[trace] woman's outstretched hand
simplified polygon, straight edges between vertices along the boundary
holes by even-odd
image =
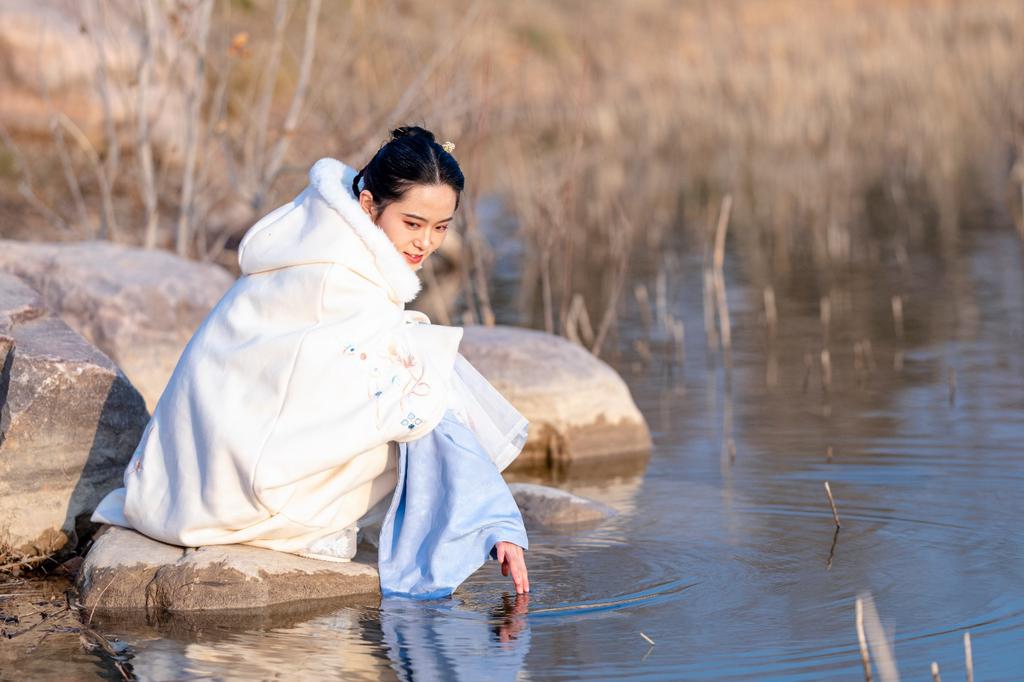
[[[513,543],[500,541],[495,545],[496,557],[501,565],[502,575],[507,576],[511,575],[517,593],[529,593],[529,582],[523,548]]]

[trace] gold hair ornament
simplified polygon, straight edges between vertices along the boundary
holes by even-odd
[[[451,154],[455,148],[455,143],[449,140],[450,141],[445,141],[442,145],[442,149],[447,153]]]

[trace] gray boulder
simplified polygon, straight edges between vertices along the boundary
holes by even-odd
[[[579,346],[559,337],[535,330],[498,326],[494,327],[466,326],[461,352],[530,422],[529,439],[523,452],[512,466],[519,469],[539,464],[560,464],[579,459],[647,452],[651,445],[649,429],[622,378],[608,365]]]
[[[327,562],[245,545],[224,545],[184,548],[161,543],[130,529],[108,526],[99,533],[79,572],[78,583],[82,602],[88,610],[143,610],[155,613],[164,612],[218,611],[264,607],[294,602],[379,594],[379,578],[375,566],[361,560],[349,562]]]
[[[165,251],[140,249],[106,242],[44,243],[0,240],[0,269],[16,274],[40,292],[47,307],[110,357],[120,367],[143,396],[149,409],[153,409],[185,345],[203,319],[235,279],[219,266],[186,260]]]
[[[120,484],[122,473],[149,418],[143,399],[109,359],[42,306],[41,297],[17,278],[0,272],[0,485],[0,555],[22,557],[50,555],[76,539],[76,519],[88,516],[105,493]]]
[[[565,491],[542,485],[527,483],[510,483],[509,488],[513,495],[523,517],[524,522],[529,528],[536,525],[545,526],[592,524],[597,523],[617,515],[616,510],[600,502],[575,495]]]

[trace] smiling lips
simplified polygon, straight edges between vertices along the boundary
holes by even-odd
[[[407,252],[402,252],[408,262],[412,264],[417,264],[421,262],[423,258],[424,254],[411,254]]]

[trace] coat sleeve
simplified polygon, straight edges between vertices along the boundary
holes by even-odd
[[[392,441],[411,441],[428,434],[441,420],[448,406],[454,365],[463,329],[425,323],[426,318],[407,313],[388,299],[384,290],[337,264],[329,269],[323,284],[320,320],[294,339],[294,352],[281,404],[253,470],[253,492],[270,511],[282,509],[298,481],[347,464],[362,453]]]

